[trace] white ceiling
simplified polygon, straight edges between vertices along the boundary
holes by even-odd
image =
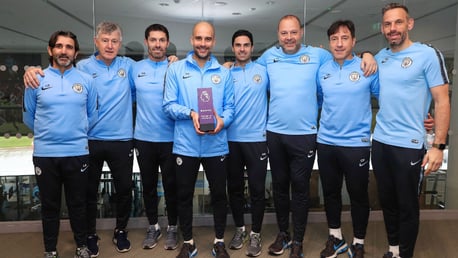
[[[161,23],[169,27],[171,42],[176,46],[179,55],[186,53],[190,48],[189,39],[193,22],[203,19],[212,21],[216,28],[217,45],[214,52],[220,54],[230,50],[230,41],[233,32],[238,29],[248,29],[254,33],[256,50],[261,51],[275,43],[278,19],[286,14],[294,14],[306,20],[306,44],[327,46],[326,30],[331,23],[338,19],[351,19],[355,22],[358,42],[356,50],[378,50],[386,45],[379,31],[379,22],[381,18],[381,9],[389,0],[239,0],[95,0],[94,5],[92,0],[0,0],[0,52],[44,52],[51,33],[59,29],[70,30],[77,34],[83,53],[91,53],[93,49],[93,24],[105,20],[114,21],[120,24],[124,30],[123,42],[126,47],[124,54],[131,51],[143,53],[143,40],[144,30],[150,23]],[[442,50],[447,56],[453,56],[455,44],[457,5],[458,0],[404,0],[416,22],[411,36],[414,40],[430,43]],[[218,6],[215,2],[226,2],[225,6]],[[307,11],[304,15],[304,5]]]

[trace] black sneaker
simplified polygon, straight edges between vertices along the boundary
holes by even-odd
[[[395,257],[392,252],[388,252],[384,254],[383,257],[384,258],[395,258]]]
[[[217,258],[228,258],[230,257],[225,248],[225,246],[224,242],[218,242],[214,244],[212,251],[212,255]]]
[[[117,251],[122,253],[124,252],[128,252],[131,248],[130,242],[127,237],[127,231],[115,229],[114,234],[112,241],[116,245],[116,249]]]
[[[197,249],[195,245],[196,244],[183,243],[182,247],[180,252],[176,258],[191,258],[196,256],[198,252],[197,253]]]
[[[332,235],[329,235],[328,239],[325,245],[325,248],[321,251],[320,256],[322,258],[333,258],[337,257],[337,255],[342,253],[346,251],[348,247],[344,239],[340,239],[336,238]]]
[[[91,234],[93,235],[88,235],[87,240],[87,246],[91,253],[91,257],[93,258],[98,257],[99,253],[98,239],[99,240],[101,239],[95,234]]]
[[[364,253],[365,253],[364,249],[364,245],[360,244],[354,244],[356,245],[351,245],[349,249],[348,250],[348,254],[349,258],[364,258]]]
[[[302,258],[304,256],[303,253],[302,243],[298,242],[299,241],[294,241],[291,246],[290,258]]]
[[[277,235],[276,240],[269,246],[268,250],[269,254],[274,255],[279,255],[283,254],[284,250],[290,247],[291,243],[291,239],[288,233],[286,232],[279,232]]]

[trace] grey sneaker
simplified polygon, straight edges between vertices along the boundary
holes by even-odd
[[[83,247],[78,247],[75,252],[74,258],[89,258],[91,257],[91,253],[87,246],[81,246]]]
[[[45,252],[44,254],[44,258],[57,258],[59,257],[56,251],[51,251],[53,252]]]
[[[178,245],[177,234],[177,226],[175,225],[173,226],[168,226],[167,231],[164,248],[167,250],[172,250],[176,249]]]
[[[255,257],[260,255],[261,253],[261,238],[260,233],[253,233],[251,234],[250,235],[249,244],[246,251],[246,255],[250,257]]]
[[[244,243],[247,239],[247,232],[241,228],[237,227],[236,231],[229,245],[229,248],[232,249],[237,250],[242,248]]]
[[[156,230],[154,225],[150,225],[147,230],[146,236],[143,242],[143,248],[146,249],[150,249],[154,248],[157,244],[158,241],[161,237],[162,236],[160,228]]]

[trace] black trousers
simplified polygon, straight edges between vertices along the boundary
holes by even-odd
[[[267,131],[267,142],[269,150],[269,157],[272,176],[273,194],[275,208],[278,226],[280,231],[288,232],[289,223],[289,212],[292,212],[293,227],[294,231],[293,240],[302,243],[305,232],[308,218],[309,202],[310,179],[315,159],[316,141],[316,134],[310,135],[285,135]],[[291,198],[290,195],[290,188],[291,190]]]
[[[134,140],[134,144],[137,152],[136,154],[141,176],[143,192],[143,198],[146,214],[150,225],[155,225],[158,221],[158,194],[157,190],[159,170],[160,167],[161,172],[162,184],[164,191],[168,222],[169,225],[177,225],[177,198],[176,179],[174,157],[172,153],[173,142],[149,142],[138,140]]]
[[[328,226],[330,228],[341,228],[342,192],[343,179],[345,178],[346,187],[350,198],[353,233],[356,238],[364,239],[366,235],[366,231],[370,212],[368,191],[369,175],[370,147],[348,147],[334,146],[318,143],[317,147],[318,161],[321,182],[323,191],[325,208]]]
[[[268,154],[266,142],[229,142],[229,148],[230,152],[228,170],[228,189],[229,201],[234,221],[236,226],[240,227],[245,225],[244,218],[244,207],[246,202],[244,194],[245,182],[244,174],[246,169],[247,174],[250,199],[250,204],[252,220],[252,232],[260,233],[264,216],[265,202],[265,183],[267,170]]]
[[[419,229],[419,201],[420,187],[423,176],[421,165],[425,153],[425,149],[413,149],[405,148],[384,144],[374,140],[372,146],[372,159],[374,171],[376,178],[379,198],[383,213],[386,231],[389,245],[399,245],[400,257],[413,257],[414,250]]]
[[[70,223],[73,233],[75,242],[78,247],[86,245],[86,188],[88,177],[88,170],[89,160],[87,155],[82,156],[68,157],[33,157],[33,160],[37,182],[39,189],[41,204],[41,210],[43,233],[43,238],[46,252],[56,251],[60,222],[60,216],[62,192],[62,184],[64,187],[65,198],[68,209]]]
[[[176,167],[177,183],[179,224],[182,232],[184,241],[188,241],[192,239],[193,202],[194,191],[199,168],[200,164],[202,164],[209,185],[211,197],[211,204],[213,211],[215,238],[223,239],[226,225],[227,209],[226,183],[227,155],[213,157],[201,158],[176,155]]]
[[[102,171],[104,162],[108,164],[113,180],[115,190],[116,218],[116,229],[124,230],[127,226],[130,215],[132,202],[132,191],[133,185],[132,180],[133,158],[134,152],[133,145],[133,141],[109,141],[89,140],[90,159],[90,163],[87,200],[88,234],[96,234],[97,205],[100,181]]]

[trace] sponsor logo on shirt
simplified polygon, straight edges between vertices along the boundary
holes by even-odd
[[[185,76],[184,74],[182,78],[185,79],[191,78],[191,75],[189,73],[185,73]]]
[[[52,85],[48,84],[45,85],[41,87],[43,88],[41,88],[43,91],[49,89],[53,87]]]
[[[323,77],[323,80],[325,80],[331,77],[331,74],[327,73],[329,74],[325,74]]]
[[[94,79],[98,77],[98,74],[96,73],[92,73],[92,76]]]
[[[146,76],[146,72],[142,72],[136,76],[140,78],[141,77],[145,77]]]

